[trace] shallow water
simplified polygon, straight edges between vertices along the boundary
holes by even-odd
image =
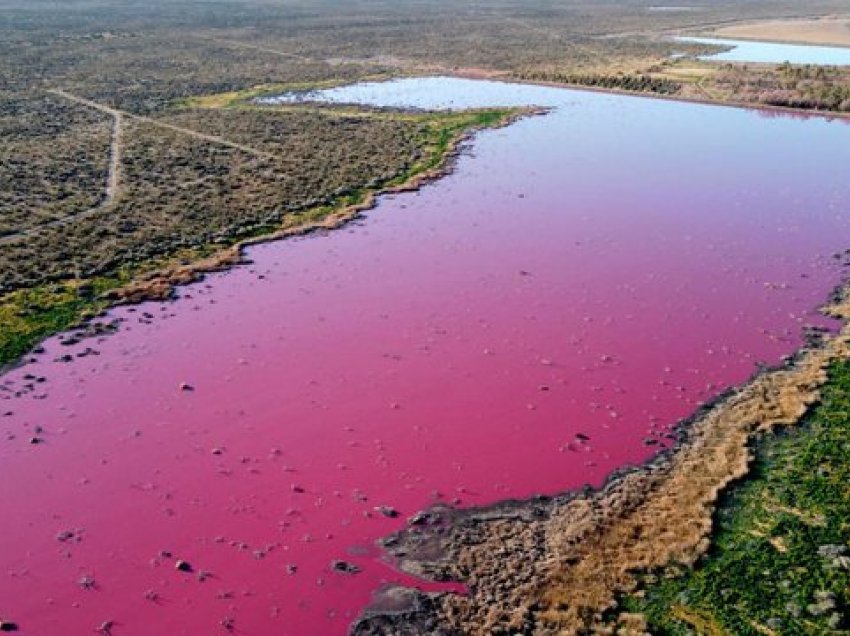
[[[850,48],[767,42],[701,37],[679,37],[675,39],[680,41],[733,47],[732,49],[718,54],[705,56],[702,59],[717,61],[763,63],[769,63],[780,64],[786,61],[795,64],[843,66],[850,65]]]
[[[88,633],[107,619],[116,621],[115,634],[223,634],[230,618],[239,634],[341,634],[383,581],[401,580],[373,546],[376,539],[404,526],[404,519],[437,499],[470,506],[601,483],[613,469],[646,459],[667,441],[663,433],[705,400],[799,347],[804,324],[828,324],[815,311],[843,275],[834,253],[849,246],[850,127],[827,120],[783,117],[751,111],[538,87],[439,78],[409,80],[328,91],[337,100],[426,107],[533,104],[554,107],[553,112],[476,136],[453,174],[417,193],[388,196],[361,221],[340,231],[250,248],[251,264],[181,289],[179,301],[110,312],[124,321],[117,335],[66,346],[52,338],[36,362],[6,375],[0,416],[0,506],[5,512],[0,559],[0,615],[19,622],[25,634]],[[361,566],[359,575],[330,571],[334,558]],[[402,514],[389,519],[374,508],[389,505]],[[175,559],[188,560],[195,573],[176,571]],[[96,350],[65,364],[54,358]]]

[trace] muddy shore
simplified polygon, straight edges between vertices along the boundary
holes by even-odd
[[[752,456],[750,445],[756,435],[798,422],[818,397],[831,361],[850,354],[850,288],[845,287],[823,311],[844,321],[839,333],[812,341],[781,367],[763,370],[744,385],[726,392],[675,427],[676,444],[642,466],[613,473],[604,487],[521,501],[509,501],[483,508],[459,510],[441,505],[411,517],[407,529],[384,539],[381,544],[402,570],[430,580],[460,582],[468,588],[468,596],[450,594],[426,595],[416,591],[392,588],[378,592],[373,603],[352,626],[353,634],[457,634],[646,633],[643,616],[618,612],[617,597],[639,589],[638,575],[672,565],[691,567],[710,545],[714,507],[723,489],[747,475]]]

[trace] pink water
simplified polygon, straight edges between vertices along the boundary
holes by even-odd
[[[116,335],[67,347],[52,338],[36,362],[6,375],[0,408],[0,507],[4,511],[0,555],[0,616],[18,622],[24,634],[87,634],[109,619],[115,635],[240,633],[312,635],[341,633],[383,582],[419,583],[394,571],[374,546],[376,539],[404,526],[404,519],[438,499],[466,506],[601,483],[613,469],[649,458],[666,429],[723,388],[745,380],[761,361],[772,363],[799,347],[804,324],[826,324],[815,311],[843,276],[835,252],[850,246],[850,128],[823,120],[767,119],[754,112],[544,89],[439,80],[414,80],[389,87],[423,106],[441,105],[441,90],[468,103],[538,103],[558,107],[554,113],[480,135],[453,175],[417,193],[388,197],[361,222],[338,232],[250,249],[251,264],[183,289],[179,301],[111,312],[125,321]],[[53,359],[88,347],[100,352],[64,364]],[[335,558],[363,568],[357,575],[331,571]],[[25,393],[25,373],[47,378]],[[402,516],[389,519],[374,509],[393,506]],[[195,572],[176,571],[175,559],[187,560]]]

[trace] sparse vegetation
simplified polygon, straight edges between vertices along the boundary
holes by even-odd
[[[0,236],[37,226],[46,222],[74,214],[96,205],[102,196],[106,176],[110,129],[109,119],[98,112],[82,110],[52,95],[44,95],[39,97],[23,98],[5,104],[7,112],[0,118]]]
[[[194,246],[253,230],[256,225],[276,223],[289,211],[327,203],[353,189],[378,185],[405,171],[418,157],[426,129],[416,122],[385,118],[340,117],[332,113],[279,112],[267,113],[258,110],[183,111],[149,121],[131,120],[125,123],[121,190],[114,203],[70,224],[50,227],[6,243],[0,254],[0,288],[9,290],[72,277],[86,278],[109,271],[122,263],[137,263],[180,247]],[[158,127],[159,122],[213,137],[225,134],[228,140],[245,148],[229,146],[177,130]]]
[[[579,66],[555,66],[523,69],[512,74],[519,79],[673,96],[702,100],[772,106],[797,109],[841,113],[850,112],[850,68],[784,64],[776,65],[721,64],[684,57],[671,59],[635,58],[621,60],[609,73],[593,67],[587,70]]]
[[[850,112],[850,71],[839,67],[831,67],[783,64],[754,72],[746,67],[729,65],[716,75],[714,82],[718,88],[738,97],[744,101],[750,101],[770,105],[814,110]]]

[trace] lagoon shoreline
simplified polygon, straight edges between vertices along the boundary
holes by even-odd
[[[753,457],[753,440],[774,430],[797,425],[819,398],[821,389],[828,380],[827,367],[850,354],[850,284],[842,284],[822,311],[843,321],[840,332],[822,338],[817,336],[780,366],[761,370],[743,385],[726,390],[670,429],[677,442],[641,465],[621,468],[609,475],[601,489],[589,488],[523,500],[507,500],[483,507],[460,509],[439,505],[411,517],[408,528],[383,539],[380,543],[401,570],[427,580],[456,582],[468,588],[468,595],[423,592],[392,587],[377,592],[373,603],[352,626],[352,634],[371,636],[382,634],[540,633],[582,633],[586,630],[617,629],[616,633],[645,634],[645,618],[619,610],[618,597],[639,592],[642,576],[672,565],[691,568],[712,544],[713,516],[718,501],[728,487],[747,478]]]

